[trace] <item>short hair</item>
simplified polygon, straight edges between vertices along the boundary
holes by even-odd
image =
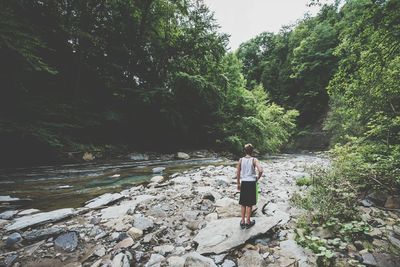
[[[251,155],[253,152],[253,148],[252,144],[249,143],[245,145],[244,148],[244,152],[247,154]]]

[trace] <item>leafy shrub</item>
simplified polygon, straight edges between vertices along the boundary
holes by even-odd
[[[300,177],[302,178],[298,178],[296,181],[296,185],[301,186],[310,186],[312,183],[312,179],[311,181],[310,177]]]

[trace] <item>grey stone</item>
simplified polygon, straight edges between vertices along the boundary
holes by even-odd
[[[168,245],[168,244],[166,245],[156,246],[152,249],[156,252],[164,256],[169,253],[170,253],[174,250],[174,246],[172,245]]]
[[[377,263],[373,255],[372,254],[367,252],[368,253],[362,253],[361,255],[362,259],[362,263],[369,266],[377,266]]]
[[[13,233],[7,237],[6,242],[6,246],[8,247],[12,247],[21,241],[22,241],[22,237],[19,233],[15,232],[16,233]]]
[[[25,210],[18,212],[18,216],[22,216],[34,214],[40,212],[40,210],[36,209],[28,209],[26,210]]]
[[[197,252],[201,254],[211,253],[220,254],[230,250],[231,249],[240,246],[248,240],[266,232],[277,225],[285,223],[290,219],[285,213],[280,213],[276,212],[275,216],[267,217],[262,217],[256,218],[256,223],[252,228],[241,231],[239,224],[241,218],[239,217],[221,219],[209,222],[205,228],[201,229],[197,235],[193,240],[198,243]]]
[[[156,167],[152,169],[152,172],[155,173],[162,173],[165,169],[165,167]]]
[[[5,258],[5,262],[4,262],[6,267],[11,267],[16,261],[18,257],[18,254],[14,254],[10,255]]]
[[[187,153],[181,152],[177,152],[176,158],[177,157],[179,159],[181,159],[186,160],[190,158],[190,157]]]
[[[5,227],[6,231],[20,230],[21,229],[51,222],[55,222],[64,219],[73,215],[75,215],[75,210],[71,208],[63,208],[65,209],[60,209],[48,212],[44,212],[31,215],[24,216],[19,218],[17,218],[9,225]]]
[[[42,229],[36,230],[34,230],[26,232],[23,233],[23,238],[30,241],[34,241],[39,240],[46,239],[53,236],[58,235],[64,232],[65,232],[65,230],[61,228],[57,227],[53,227],[49,228]]]
[[[133,239],[130,237],[127,238],[121,241],[117,244],[116,245],[114,248],[116,250],[120,248],[127,248],[131,247],[134,243]]]
[[[66,252],[72,252],[77,248],[78,244],[78,234],[77,236],[76,232],[68,232],[59,236],[55,239],[54,244],[55,248]]]
[[[107,205],[116,201],[123,198],[124,196],[119,193],[106,193],[91,200],[87,201],[85,207],[90,208],[96,208]]]
[[[238,267],[246,267],[250,266],[255,267],[263,267],[267,265],[263,258],[257,251],[253,250],[247,250],[243,255],[242,257],[238,259]]]
[[[138,214],[134,215],[134,221],[133,225],[134,227],[144,231],[150,229],[154,227],[154,223],[152,219],[148,218],[141,214]]]
[[[8,210],[10,211],[6,211],[2,213],[0,213],[0,219],[7,220],[8,220],[15,216],[18,212],[19,211],[13,210]]]
[[[280,242],[280,254],[285,257],[293,258],[294,259],[298,262],[299,266],[304,267],[315,266],[315,264],[311,264],[310,262],[311,260],[312,252],[306,250],[302,247],[297,244],[296,241],[292,240],[289,240],[291,239]]]
[[[8,202],[21,200],[19,198],[15,198],[7,195],[8,196],[0,196],[0,202]]]
[[[111,267],[130,267],[129,259],[127,255],[124,255],[126,254],[122,252],[118,254],[113,258],[111,265]]]
[[[151,254],[149,261],[146,263],[145,267],[156,267],[161,266],[161,262],[165,260],[165,257],[159,254]]]
[[[217,266],[212,259],[205,257],[195,252],[193,252],[186,255],[185,256],[185,262],[184,266],[187,267],[217,267]]]
[[[176,256],[172,256],[167,259],[167,260],[169,267],[184,267],[185,261],[186,260],[182,257]]]
[[[234,267],[236,266],[235,262],[231,261],[233,260],[226,259],[222,264],[221,267]]]

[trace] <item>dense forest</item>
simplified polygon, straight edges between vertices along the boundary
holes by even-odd
[[[105,155],[136,150],[173,151],[180,149],[212,148],[240,153],[244,143],[252,143],[260,154],[275,153],[286,149],[330,149],[333,161],[332,169],[319,172],[307,183],[312,185],[308,193],[293,200],[298,205],[313,212],[313,220],[330,225],[357,219],[356,204],[360,195],[375,191],[384,196],[399,194],[400,182],[400,0],[349,0],[323,5],[316,16],[306,16],[295,24],[283,27],[278,33],[265,32],[244,43],[235,51],[229,52],[227,35],[220,33],[218,24],[210,11],[201,0],[137,0],[89,1],[67,0],[62,1],[6,0],[0,2],[0,63],[1,73],[0,122],[1,166],[51,163],[66,160],[69,154],[90,151]],[[329,266],[332,255],[317,239],[301,238],[298,242],[316,251]],[[365,225],[350,226],[343,233],[355,235],[363,231]],[[312,222],[305,220],[301,226],[308,230]]]

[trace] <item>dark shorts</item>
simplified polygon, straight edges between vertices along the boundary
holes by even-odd
[[[239,204],[245,206],[252,206],[256,204],[256,182],[254,181],[243,181],[241,182],[240,195]]]

